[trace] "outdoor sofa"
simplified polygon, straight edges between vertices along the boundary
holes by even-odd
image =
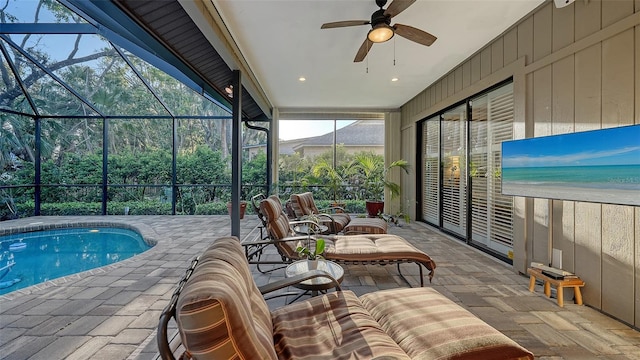
[[[318,270],[258,288],[252,277],[247,260],[237,237],[219,238],[194,262],[180,283],[170,302],[161,315],[157,338],[160,354],[163,359],[174,359],[174,353],[185,359],[369,359],[534,359],[531,353],[463,308],[431,288],[405,288],[377,291],[357,297],[352,291],[337,291],[285,306],[271,311],[264,299],[263,294],[313,276],[329,276]],[[167,326],[172,319],[176,321],[179,332],[177,344],[172,348],[169,343]]]

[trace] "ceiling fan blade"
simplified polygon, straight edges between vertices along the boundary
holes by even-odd
[[[359,49],[354,59],[354,62],[361,62],[364,60],[374,43],[367,38],[365,38],[365,40]]]
[[[416,1],[417,0],[394,0],[388,7],[383,14],[393,17],[397,15],[406,9]]]
[[[400,24],[396,24],[393,26],[396,34],[403,37],[407,39],[426,46],[430,46],[437,38],[433,35],[424,31],[411,26]]]
[[[342,21],[326,23],[321,26],[321,29],[334,28],[335,28],[364,25],[370,24],[370,20],[351,20],[347,21]]]

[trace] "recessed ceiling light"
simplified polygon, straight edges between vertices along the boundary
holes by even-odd
[[[298,81],[299,80],[301,82],[307,81],[306,80],[306,78],[304,77],[299,77]]]
[[[395,82],[399,80],[397,77],[395,77],[390,80],[393,82]]]

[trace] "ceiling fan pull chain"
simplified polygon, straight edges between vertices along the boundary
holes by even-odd
[[[393,64],[395,67],[396,63],[396,41],[394,37],[393,46],[394,51],[393,53],[394,55],[393,60]]]
[[[367,75],[369,73],[368,62],[368,56],[366,59],[366,71]],[[369,49],[369,44],[367,42],[367,54]]]

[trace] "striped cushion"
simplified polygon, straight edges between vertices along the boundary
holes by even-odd
[[[241,246],[237,238],[229,237],[219,239],[204,252],[191,277],[183,289],[176,306],[176,317],[183,343],[188,352],[196,359],[277,359],[273,344],[273,336],[270,312],[250,273],[248,264]]]
[[[385,220],[378,218],[355,218],[349,222],[349,223],[344,229],[344,234],[348,235],[353,234],[387,234],[387,223]]]
[[[267,230],[273,239],[283,239],[294,235],[291,229],[288,218],[283,211],[281,201],[277,196],[273,195],[268,198],[260,202],[260,212],[265,216],[265,220],[267,224]],[[288,242],[275,242],[274,245],[279,248],[280,253],[290,259],[296,259],[300,257],[295,250],[297,246],[297,243],[290,241]]]
[[[290,197],[291,208],[292,208],[296,218],[300,218],[306,215],[316,215],[320,213],[315,203],[312,192],[306,192],[301,194],[292,194]],[[332,219],[322,218],[320,219],[321,223],[327,226],[330,233],[336,234],[342,231],[346,225],[350,223],[351,219],[350,215],[346,213],[337,213],[335,214],[326,214]]]
[[[321,224],[328,226],[329,232],[335,234],[340,232],[350,223],[351,219],[350,215],[345,213],[337,213],[333,214],[327,214],[331,219],[320,217]]]
[[[284,213],[280,200],[277,196],[273,195],[268,198],[260,202],[260,210],[266,218],[267,226],[267,230],[270,232],[271,236],[277,239],[281,239],[291,235],[291,232],[288,218]]]
[[[347,235],[327,236],[327,244],[325,250],[325,258],[329,260],[342,261],[393,261],[404,260],[411,261],[423,264],[430,271],[429,278],[430,280],[433,276],[436,266],[435,262],[425,253],[417,248],[400,236],[389,234],[363,234],[359,235]]]
[[[533,354],[471,313],[431,288],[410,288],[379,291],[362,295],[360,299],[365,307],[380,324],[386,333],[390,335],[412,359],[454,359],[458,360],[471,359],[534,359]]]
[[[290,197],[292,207],[297,218],[299,218],[305,215],[318,214],[318,210],[315,204],[312,192],[306,192],[301,194],[292,194]]]
[[[307,301],[292,304],[276,310],[272,312],[272,316],[274,328],[274,340],[279,359],[371,359],[375,358],[398,359],[410,359],[403,350],[382,330],[380,326],[365,309],[354,293],[350,291],[342,291],[312,298]]]

